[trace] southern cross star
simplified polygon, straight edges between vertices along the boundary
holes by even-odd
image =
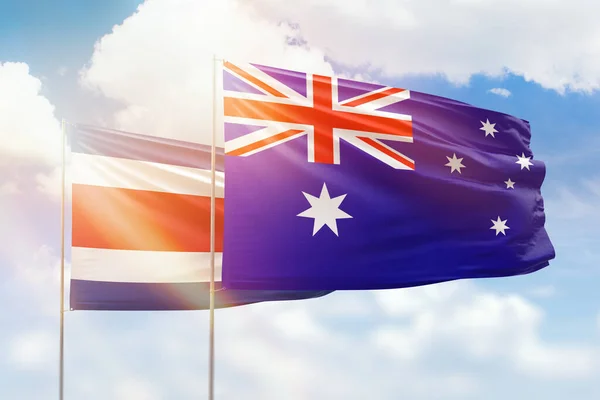
[[[493,226],[489,229],[497,231],[496,232],[496,237],[500,232],[504,235],[506,235],[505,231],[506,229],[510,229],[506,224],[507,220],[501,220],[499,216],[496,221],[492,220]]]
[[[447,158],[449,162],[444,166],[448,166],[451,168],[451,172],[452,174],[455,170],[461,173],[460,167],[461,168],[467,168],[460,162],[464,159],[462,158],[456,158],[456,153],[455,155],[454,153],[452,158],[448,157]]]
[[[310,204],[310,208],[297,215],[298,217],[314,218],[313,236],[326,224],[336,236],[339,236],[337,228],[337,219],[345,219],[353,217],[338,208],[346,196],[346,194],[333,198],[331,198],[325,183],[324,183],[319,197],[318,198],[309,194],[302,192]]]
[[[486,138],[489,134],[490,135],[495,138],[494,133],[498,132],[495,128],[495,123],[492,124],[487,118],[486,121],[487,122],[479,121],[481,122],[483,126],[480,128],[479,129],[484,131]]]
[[[514,186],[516,182],[511,181],[510,177],[507,181],[504,181],[504,182],[506,185],[507,189],[511,188],[514,189]]]
[[[515,156],[519,159],[516,162],[516,163],[521,165],[521,171],[523,168],[527,168],[529,170],[530,170],[529,167],[530,166],[534,164],[530,161],[530,157],[526,157],[523,152],[522,155],[523,156]]]

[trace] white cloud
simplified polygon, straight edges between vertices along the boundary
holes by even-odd
[[[49,284],[58,284],[60,281],[59,277],[60,271],[60,259],[55,254],[49,245],[44,245],[39,248],[31,255],[31,259],[20,263],[17,266],[17,278],[23,281],[33,285],[43,286]]]
[[[53,352],[54,348],[54,336],[45,331],[33,331],[20,334],[13,338],[9,346],[9,360],[15,368],[30,370],[42,370],[48,368],[55,359],[57,355]]]
[[[60,251],[54,251],[49,245],[43,245],[36,248],[31,238],[23,238],[19,244],[20,251],[11,254],[7,254],[13,263],[12,268],[6,268],[6,272],[12,272],[11,278],[5,280],[6,287],[5,292],[10,295],[12,300],[20,306],[19,310],[24,310],[28,313],[34,312],[38,315],[56,317],[60,307]],[[70,262],[65,261],[65,307],[68,308]],[[66,246],[69,242],[67,237]]]
[[[536,306],[516,296],[508,296],[480,290],[474,285],[445,284],[410,290],[395,290],[376,292],[341,292],[319,299],[294,302],[265,303],[216,311],[216,390],[218,398],[271,399],[339,398],[350,399],[376,398],[381,399],[411,398],[416,400],[489,398],[490,400],[517,397],[523,389],[520,378],[533,390],[550,387],[561,378],[564,383],[572,380],[581,386],[587,381],[575,379],[589,377],[593,386],[595,350],[582,344],[563,345],[539,338],[543,314]],[[93,400],[103,398],[151,400],[168,396],[175,398],[196,398],[206,395],[208,312],[134,313],[108,313],[74,312],[67,314],[67,351],[68,389],[75,397]],[[22,368],[39,368],[48,357],[55,361],[57,346],[35,334],[27,334],[12,351],[11,362],[19,361]],[[371,315],[330,314],[329,310],[342,309],[349,299],[364,302]],[[413,357],[398,357],[398,332],[404,332],[411,342]],[[390,334],[387,343],[369,339],[387,330]],[[504,392],[492,389],[498,381],[512,383]],[[406,299],[417,299],[409,307],[397,307]],[[54,369],[46,367],[46,373],[55,380]],[[561,395],[543,397],[559,400]]]
[[[408,323],[396,324],[390,323],[374,332],[373,342],[385,351],[407,360],[421,358],[440,346],[457,349],[477,359],[504,360],[508,365],[525,374],[536,377],[558,379],[584,378],[594,374],[598,366],[596,361],[598,349],[587,347],[583,345],[565,345],[545,342],[540,336],[543,313],[541,309],[520,296],[496,294],[482,291],[465,282],[452,282],[427,287],[413,288],[400,291],[381,292],[377,294],[382,307],[392,317],[408,319]]]
[[[450,393],[455,394],[459,398],[466,396],[477,394],[480,390],[479,383],[473,376],[466,374],[462,373],[454,373],[441,378],[439,383],[439,387],[444,387]]]
[[[5,162],[22,161],[33,162],[45,165],[56,165],[60,162],[61,146],[61,130],[59,121],[54,117],[54,106],[40,93],[42,85],[40,80],[29,74],[28,64],[7,62],[0,65],[0,116],[0,160]]]
[[[16,183],[11,181],[9,181],[2,184],[0,184],[0,196],[5,195],[11,195],[20,193],[20,191]]]
[[[129,378],[118,383],[115,388],[115,399],[124,400],[156,400],[164,398],[158,394],[158,388],[149,381],[133,379]]]
[[[278,399],[285,393],[285,397],[291,399],[314,398],[334,398],[357,399],[369,398],[388,399],[403,397],[415,399],[445,398],[460,398],[479,391],[479,383],[475,377],[456,365],[450,370],[431,370],[417,363],[394,360],[383,357],[368,339],[370,333],[380,325],[381,321],[371,320],[372,316],[380,314],[381,310],[373,300],[373,294],[366,292],[339,292],[324,298],[300,302],[267,303],[234,309],[219,311],[217,330],[217,355],[222,375],[244,377],[237,380],[238,385],[230,388],[232,398],[242,395],[250,399]],[[341,309],[349,301],[360,300],[370,311],[371,317],[363,314],[354,316],[348,313],[334,315],[328,310]],[[443,386],[444,390],[432,396],[431,389],[434,384]],[[283,316],[286,316],[286,328],[282,329]],[[222,384],[230,380],[223,379]]]
[[[97,43],[89,66],[81,72],[82,84],[122,103],[124,108],[116,114],[114,126],[121,129],[208,143],[211,137],[213,53],[221,57],[329,74],[333,68],[326,62],[324,53],[320,49],[288,45],[289,40],[298,37],[298,31],[288,25],[266,21],[246,4],[228,0],[214,2],[200,1],[175,1],[151,0],[140,6],[139,10]]]
[[[531,296],[539,298],[549,298],[555,296],[557,292],[556,288],[552,285],[542,285],[544,286],[539,286],[532,288],[529,292]]]
[[[545,197],[545,206],[548,230],[555,245],[557,254],[556,265],[561,274],[571,276],[584,274],[588,279],[599,274],[597,261],[600,256],[600,250],[597,245],[600,229],[600,181],[599,177],[583,179],[573,179],[571,174],[569,183],[561,182],[556,182],[548,188]],[[579,170],[576,174],[582,174]]]
[[[561,226],[569,226],[571,229],[556,230],[555,235],[561,234],[572,235],[576,234],[577,238],[582,239],[592,239],[597,235],[600,224],[600,208],[597,207],[600,202],[600,178],[593,178],[573,180],[568,184],[562,183],[554,186],[554,190],[545,197],[545,208],[549,217],[549,224],[559,223],[566,224]]]
[[[55,200],[60,200],[62,195],[62,167],[56,167],[48,173],[40,173],[36,174],[35,179],[38,191]],[[71,190],[70,171],[69,172],[70,165],[69,161],[65,161],[65,203],[70,201]]]
[[[597,206],[597,202],[600,197],[580,185],[575,184],[568,186],[559,186],[556,190],[557,194],[548,197],[546,208],[549,210],[549,214],[556,218],[571,220],[585,220],[589,218],[600,218],[600,211]]]
[[[54,196],[56,190],[54,181],[56,173],[48,172],[60,165],[61,155],[61,130],[60,123],[54,115],[54,107],[47,98],[41,95],[42,81],[30,74],[28,65],[24,63],[5,62],[0,64],[0,140],[0,165],[2,172],[0,179],[6,179],[10,181],[0,186],[0,194],[18,194],[22,192],[28,192],[32,182],[37,180],[43,193]],[[30,167],[36,167],[38,172],[31,172]]]
[[[508,97],[512,94],[511,93],[508,89],[502,88],[493,88],[488,91],[488,92],[504,97]]]
[[[326,332],[321,328],[307,311],[305,308],[297,308],[273,315],[274,327],[276,327],[289,337],[304,340],[319,341],[327,338]]]
[[[382,0],[375,2],[360,0],[310,0],[299,2],[291,8],[286,0],[253,0],[254,4],[261,14],[273,21],[290,21],[299,25],[303,37],[309,45],[328,50],[326,54],[338,62],[353,66],[366,65],[382,71],[386,75],[413,74],[442,74],[454,82],[465,83],[474,74],[502,76],[510,72],[560,92],[568,88],[585,91],[600,89],[600,28],[595,17],[600,13],[600,3],[583,0],[536,0],[503,2],[493,1],[458,0],[404,1]]]

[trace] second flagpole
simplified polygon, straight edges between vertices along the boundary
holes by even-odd
[[[216,55],[213,55],[212,70],[213,68],[212,79],[213,92],[212,121],[212,134],[211,157],[211,207],[210,230],[210,294],[209,341],[209,400],[214,400],[214,322],[215,300],[215,225],[216,203],[215,199],[216,195],[216,145],[217,123],[217,60]]]
[[[64,282],[65,278],[65,187],[66,163],[65,159],[66,135],[66,123],[65,119],[62,119],[61,126],[61,184],[61,212],[60,216],[61,230],[61,250],[60,273],[60,290],[59,337],[59,400],[63,400],[64,396],[64,298],[65,286]]]

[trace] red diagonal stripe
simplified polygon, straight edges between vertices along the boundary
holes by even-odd
[[[386,97],[403,91],[405,89],[393,88],[388,88],[386,90],[356,99],[347,103],[343,103],[344,106],[354,107]]]
[[[395,160],[411,168],[411,169],[415,169],[415,163],[407,159],[403,156],[390,149],[386,146],[383,145],[377,141],[373,139],[364,137],[357,137],[362,141],[378,150],[394,159]]]
[[[226,153],[227,155],[236,156],[240,156],[247,153],[268,145],[288,138],[299,133],[303,132],[303,130],[293,130],[288,130],[275,135],[255,142],[250,144],[231,151]]]
[[[225,62],[224,66],[236,74],[240,76],[267,92],[274,96],[279,97],[286,98],[286,96],[277,90],[240,68],[229,62]]]

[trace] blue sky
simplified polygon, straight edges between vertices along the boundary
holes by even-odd
[[[3,399],[53,399],[57,396],[59,208],[57,189],[60,118],[155,134],[172,134],[164,127],[172,127],[183,140],[194,136],[210,107],[209,85],[205,85],[213,50],[267,64],[318,72],[331,72],[383,81],[389,85],[445,96],[530,120],[534,157],[546,162],[548,172],[542,191],[546,203],[547,227],[558,255],[548,268],[528,276],[452,283],[408,290],[340,293],[309,301],[256,305],[217,311],[217,398],[366,398],[367,394],[382,399],[503,398],[592,399],[600,397],[600,386],[594,379],[600,371],[600,295],[597,290],[600,226],[600,124],[596,117],[600,104],[600,52],[592,45],[600,39],[600,29],[593,18],[599,8],[583,1],[558,1],[549,6],[526,1],[510,9],[493,3],[428,1],[429,5],[380,3],[370,8],[357,1],[292,4],[282,0],[259,0],[246,6],[229,1],[218,2],[150,1],[134,17],[139,1],[0,1],[0,105],[11,110],[0,114],[0,190],[0,233],[7,244],[0,252],[1,298],[8,307],[0,316],[0,384]],[[206,395],[208,312],[70,313],[66,315],[66,399],[191,399]],[[490,92],[495,87],[508,90],[508,97]],[[303,46],[287,45],[289,36],[300,40]],[[560,25],[561,35],[549,29]]]

